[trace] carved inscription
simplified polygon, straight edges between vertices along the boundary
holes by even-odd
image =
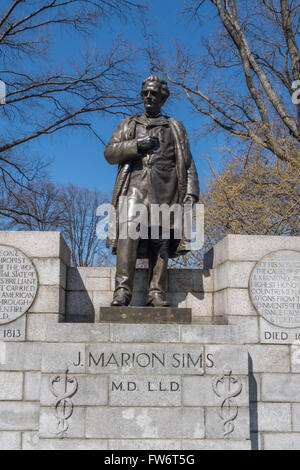
[[[235,399],[242,391],[242,383],[240,379],[232,376],[232,370],[227,366],[225,366],[224,371],[224,375],[214,378],[212,384],[214,392],[220,399],[221,403],[220,404],[219,416],[223,422],[223,434],[224,438],[229,438],[235,429],[235,425],[234,422],[238,415],[238,407],[236,403]]]
[[[281,250],[267,255],[258,262],[251,275],[250,282],[250,296],[255,307],[259,314],[267,321],[277,326],[291,328],[296,328],[300,326],[300,252],[289,250]]]
[[[76,378],[68,375],[69,371],[67,369],[64,376],[55,376],[50,378],[49,384],[49,388],[53,395],[57,398],[55,404],[55,409],[57,420],[57,430],[56,435],[60,438],[64,438],[66,435],[69,428],[69,424],[68,421],[72,415],[74,406],[71,398],[76,394],[78,387],[78,383]],[[58,390],[58,385],[60,385],[60,390]]]
[[[181,406],[181,380],[176,376],[115,376],[111,376],[109,392],[109,402],[111,406]]]
[[[38,284],[36,271],[30,260],[19,250],[11,246],[0,245],[0,325],[14,321],[22,315],[29,309],[33,302],[37,291]]]
[[[147,374],[179,375],[183,374],[188,375],[204,375],[204,367],[213,367],[213,357],[209,354],[205,358],[203,347],[195,345],[170,345],[166,346],[160,345],[149,345],[115,344],[112,352],[111,345],[103,345],[100,347],[97,345],[90,345],[86,359],[89,372],[99,374],[129,374],[134,375]],[[80,353],[73,363],[73,366],[81,368],[82,360]]]

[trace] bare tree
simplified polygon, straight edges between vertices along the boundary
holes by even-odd
[[[151,59],[153,66],[167,75],[171,83],[181,88],[194,109],[202,115],[207,116],[212,129],[218,129],[238,138],[243,142],[251,142],[257,147],[271,152],[283,161],[290,162],[299,167],[300,163],[300,104],[292,103],[293,84],[300,80],[300,56],[299,51],[300,5],[299,0],[214,0],[187,0],[185,13],[191,15],[193,20],[202,21],[206,12],[217,16],[218,28],[202,41],[206,51],[203,55],[196,56],[188,51],[180,44],[177,49],[174,66],[161,58],[152,48]]]
[[[109,199],[98,190],[90,190],[86,188],[80,188],[70,184],[64,191],[62,202],[64,214],[64,220],[62,226],[62,233],[71,250],[71,259],[73,266],[89,266],[106,264],[109,257],[108,251],[105,247],[105,240],[100,240],[97,236],[97,225],[98,219],[96,215],[98,206],[102,203],[109,203]]]
[[[42,180],[28,183],[26,187],[18,184],[10,184],[3,193],[3,197],[0,200],[0,216],[2,216],[2,222],[6,229],[42,231],[54,230],[61,230],[64,220],[64,210],[62,202],[63,198],[63,191],[60,187],[48,181]]]
[[[0,168],[1,184],[11,182],[24,184],[24,178],[28,181],[35,179],[34,162],[26,144],[42,136],[53,134],[64,129],[85,126],[93,132],[90,117],[93,113],[118,113],[136,105],[136,96],[130,85],[134,76],[130,68],[130,60],[133,52],[128,44],[124,44],[121,39],[116,38],[112,40],[110,49],[105,51],[99,46],[98,51],[84,53],[76,49],[76,61],[71,53],[62,65],[50,59],[49,55],[54,37],[59,42],[60,32],[71,32],[77,41],[84,35],[91,34],[101,28],[101,21],[110,19],[112,15],[120,15],[125,18],[137,11],[141,11],[143,6],[136,1],[121,0],[6,0],[0,4],[0,79],[6,83],[6,104],[0,105]],[[22,148],[23,158],[17,158]]]
[[[0,209],[0,219],[4,227],[9,230],[60,231],[64,237],[71,251],[71,261],[73,266],[100,266],[114,264],[109,251],[105,245],[105,240],[100,240],[97,236],[97,228],[98,218],[96,214],[98,206],[103,203],[109,203],[109,198],[97,190],[91,190],[73,185],[63,186],[45,180],[41,180],[30,184],[26,187],[12,187],[10,193],[5,193],[7,199],[1,201],[1,205],[7,209]]]
[[[204,254],[221,239],[228,234],[300,236],[300,194],[299,190],[300,170],[293,165],[274,158],[268,159],[256,152],[240,155],[230,150],[230,156],[225,167],[222,171],[217,171],[211,164],[211,175],[206,188],[201,194],[201,202],[205,207],[205,244],[202,250],[198,252],[192,252],[173,263],[177,267],[196,267],[201,265]]]

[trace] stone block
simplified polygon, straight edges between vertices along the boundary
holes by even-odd
[[[237,326],[229,325],[198,325],[195,324],[191,325],[184,325],[181,327],[182,331],[182,343],[217,344],[236,344],[243,343],[243,337],[241,328]]]
[[[226,317],[222,316],[193,316],[192,320],[192,324],[195,325],[227,325],[228,323],[228,321]]]
[[[213,275],[212,271],[205,271],[198,269],[169,269],[169,292],[189,292],[193,293],[208,292],[213,292]]]
[[[300,433],[264,433],[264,450],[300,450]]]
[[[41,345],[38,343],[15,343],[10,342],[6,343],[2,343],[0,358],[0,370],[13,371],[39,371],[41,366]]]
[[[213,249],[213,267],[216,267],[228,260],[233,261],[257,261],[265,255],[272,252],[283,249],[300,251],[300,237],[292,237],[253,235],[227,235],[226,237],[215,245]]]
[[[5,341],[3,342],[8,342],[25,341],[26,337],[26,314],[23,315],[23,316],[12,322],[8,324],[6,324],[0,325],[0,342]]]
[[[87,323],[92,324],[96,321],[95,318],[95,314],[82,314],[84,315],[79,314],[75,315],[66,315],[65,318],[65,323],[68,324],[85,324]]]
[[[22,450],[31,450],[29,451],[37,450],[41,451],[43,450],[47,451],[54,450],[61,451],[100,450],[108,450],[108,440],[78,439],[69,439],[71,438],[59,439],[55,438],[51,439],[40,439],[37,433],[25,432],[23,435],[23,443]]]
[[[111,290],[110,281],[106,281],[111,278],[111,268],[82,267],[69,267],[67,273],[67,289],[70,291],[77,291],[94,290],[87,287],[88,280],[92,280],[90,284],[94,284],[92,285],[99,288],[95,290],[102,290],[100,287],[103,280],[105,286],[108,286],[109,288],[104,290]],[[96,283],[99,282],[99,284]]]
[[[237,450],[244,451],[251,450],[251,440],[216,439],[218,440],[203,439],[205,440],[187,440],[183,441],[183,445],[182,450],[189,451],[187,450],[214,451],[230,451]]]
[[[85,345],[80,343],[75,344],[71,343],[44,343],[42,346],[42,372],[47,373],[64,373],[67,369],[71,373],[85,373]],[[79,361],[78,360],[80,354],[81,361],[80,365],[77,365]]]
[[[300,373],[300,347],[298,343],[297,344],[293,344],[290,349],[291,349],[291,372],[294,373]]]
[[[67,290],[70,291],[85,291],[86,289],[84,283],[85,277],[84,279],[80,271],[80,268],[74,267],[68,267],[67,270]]]
[[[89,278],[104,278],[111,277],[111,268],[105,267],[80,267],[76,269],[78,269],[82,277],[86,279]]]
[[[258,427],[251,425],[251,431],[270,432],[291,432],[291,408],[290,404],[280,403],[257,403],[257,409],[250,407],[251,416],[250,423],[257,423]],[[257,416],[253,415],[257,412]]]
[[[249,373],[249,396],[250,402],[252,402],[256,403],[261,400],[261,375],[259,374],[255,374],[251,373]],[[249,371],[251,370],[249,366]]]
[[[257,313],[251,301],[249,296],[248,289],[242,289],[228,288],[214,293],[214,315],[227,315],[250,316],[257,316]]]
[[[29,451],[35,450],[39,450],[39,437],[38,432],[34,431],[28,431],[22,433],[22,450],[31,450]]]
[[[129,376],[124,375],[120,376],[111,376],[110,380],[109,399],[109,406],[126,406],[130,407],[143,406],[162,406],[160,407],[169,406],[181,406],[181,378],[177,376],[166,376],[162,377],[156,376]]]
[[[7,360],[7,350],[6,343],[4,342],[0,342],[0,365],[5,365]]]
[[[204,438],[204,411],[200,408],[154,408],[118,408],[100,408],[96,407],[87,409],[86,422],[86,437],[90,438],[131,439],[175,439]]]
[[[24,400],[29,401],[40,401],[41,379],[41,373],[39,372],[26,372],[25,374],[24,389]]]
[[[292,431],[299,432],[300,432],[300,404],[298,403],[296,404],[292,404]],[[272,431],[275,431],[275,429],[272,429]]]
[[[134,284],[133,291],[138,292],[146,293],[147,292],[148,284],[148,270],[146,269],[137,269],[135,273],[134,280]],[[113,282],[113,290],[115,285]]]
[[[95,311],[93,304],[92,293],[86,292],[77,292],[71,291],[73,292],[67,292],[66,297],[66,315],[70,315],[74,316],[79,315],[94,315]]]
[[[38,430],[39,424],[39,403],[6,401],[2,401],[0,404],[0,430],[22,431],[23,430]]]
[[[48,285],[59,286],[66,289],[66,277],[67,269],[65,264],[58,258],[33,258],[32,261],[38,273],[38,277],[39,285]]]
[[[222,401],[215,393],[213,390],[213,379],[216,377],[210,376],[205,376],[201,377],[197,376],[191,377],[183,377],[183,406],[194,406],[217,407],[221,405]],[[249,398],[248,381],[246,377],[238,377],[242,385],[242,392],[236,397],[234,399],[235,404],[239,407],[243,406],[245,407],[249,406]]]
[[[300,400],[299,392],[300,382],[300,375],[294,374],[262,374],[262,381],[261,385],[262,389],[262,400],[269,402],[299,402]]]
[[[100,307],[109,307],[112,301],[113,296],[113,292],[99,292],[95,291],[94,293],[93,291],[93,304],[94,310],[96,313],[96,318],[97,320],[97,315],[99,315],[99,311]]]
[[[241,338],[243,339],[243,343],[246,344],[259,343],[259,324],[258,317],[238,316],[228,316],[227,318],[229,325],[234,325],[240,327],[241,333]]]
[[[89,343],[106,342],[110,341],[110,328],[109,324],[75,324],[62,323],[58,324],[51,324],[47,326],[46,333],[46,341],[51,342],[62,342],[66,343],[70,342],[73,343],[77,342],[82,343]]]
[[[167,292],[166,297],[166,298],[169,302],[171,306],[172,307],[183,308],[187,308],[187,303],[186,298],[187,300],[187,294],[183,292],[175,293]]]
[[[63,238],[59,232],[22,231],[1,231],[0,236],[0,244],[13,246],[19,249],[30,258],[61,258],[66,265],[70,265],[70,251]]]
[[[91,278],[91,277],[86,279],[86,289],[89,291],[102,291],[100,292],[106,291],[110,291],[111,289],[110,282],[111,284],[110,277],[104,278],[97,278],[95,277]]]
[[[253,372],[257,373],[270,372],[290,372],[290,356],[289,347],[284,345],[275,346],[269,345],[248,345],[248,351],[253,363]]]
[[[115,342],[132,343],[139,343],[143,342],[148,343],[158,343],[162,342],[171,343],[176,343],[180,341],[180,325],[159,325],[151,324],[147,325],[139,324],[131,325],[121,324],[111,324],[111,341]]]
[[[74,406],[103,406],[108,404],[108,377],[104,376],[78,375],[72,374],[72,378],[76,378],[78,386],[77,391],[71,398]],[[55,406],[56,398],[50,390],[49,384],[54,375],[43,375],[41,385],[41,394],[40,401],[42,406]],[[54,390],[60,390],[59,384],[54,384]],[[62,388],[62,394],[64,391]]]
[[[283,328],[273,325],[265,320],[260,316],[260,342],[263,344],[288,344],[286,345],[292,344],[292,352],[297,348],[300,350],[298,345],[300,336],[300,328]],[[299,358],[297,358],[298,365],[300,363]],[[293,361],[292,364],[293,367]]]
[[[29,310],[29,313],[50,313],[65,314],[65,291],[63,288],[56,286],[45,286],[41,285],[38,289],[37,295],[32,305]]]
[[[145,450],[181,450],[181,440],[162,440],[154,439],[148,440],[150,439],[133,439],[135,440],[127,439],[122,439],[118,440],[112,439],[109,442],[109,450],[121,450],[119,451],[127,450],[138,450],[136,451]]]
[[[108,444],[106,440],[81,439],[63,439],[65,440],[57,439],[39,439],[39,450],[50,451],[52,450],[57,451],[99,451],[108,450]]]
[[[227,426],[224,426],[224,422],[220,416],[220,407],[216,408],[205,408],[206,437],[208,439],[224,439],[227,437],[229,439],[250,439],[249,407],[239,407],[237,416],[232,423],[234,427],[233,431],[227,436],[226,436],[226,432],[228,432]]]
[[[213,315],[213,297],[211,293],[193,293],[189,292],[186,297],[186,307],[192,309],[193,317],[198,317],[203,316],[207,317]]]
[[[27,332],[26,337],[27,341],[46,341],[46,332],[49,325],[56,325],[64,320],[64,316],[57,314],[47,313],[39,314],[36,313],[32,314],[27,314]]]
[[[115,268],[111,268],[111,291],[114,291],[115,289],[115,282],[116,270]],[[136,271],[135,273],[135,278],[136,276]]]
[[[213,361],[213,367],[206,367],[206,374],[211,375],[224,375],[224,367],[231,368],[233,376],[238,375],[248,375],[248,353],[246,348],[242,346],[233,346],[211,345],[207,345],[206,348],[206,357],[210,357],[211,361]]]
[[[196,345],[166,344],[141,344],[115,343],[112,348],[111,344],[92,344],[88,345],[88,372],[92,374],[106,374],[155,375],[182,375],[202,375],[204,372],[204,355],[203,347]],[[69,348],[71,345],[63,345]]]
[[[20,450],[21,448],[21,433],[19,432],[0,432],[0,449],[3,450]]]
[[[146,292],[142,292],[134,291],[132,297],[130,304],[132,306],[142,306],[140,307],[146,306]],[[111,294],[111,299],[109,303],[109,306],[113,296],[113,291]]]
[[[39,438],[58,438],[58,420],[56,416],[54,407],[40,407],[40,417]],[[85,409],[81,407],[74,407],[73,412],[71,416],[67,421],[68,426],[68,430],[66,431],[65,438],[84,438],[85,418]],[[95,408],[89,408],[92,410]]]
[[[255,266],[255,262],[241,261],[227,261],[215,268],[214,277],[214,288],[215,292],[221,290],[229,288],[236,288],[234,289],[242,288],[247,289],[251,272],[254,266]]]
[[[23,374],[16,372],[0,372],[0,400],[22,400],[23,384]]]

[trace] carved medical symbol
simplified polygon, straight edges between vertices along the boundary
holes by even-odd
[[[221,399],[221,403],[220,407],[219,414],[223,422],[224,430],[224,437],[228,438],[235,428],[233,421],[237,418],[238,414],[238,407],[235,402],[234,397],[236,397],[241,393],[242,389],[242,384],[240,379],[232,376],[232,370],[227,367],[224,370],[224,375],[219,377],[214,378],[212,382],[213,389],[216,395]]]
[[[67,370],[63,376],[54,376],[50,378],[49,385],[50,390],[57,399],[55,403],[56,416],[58,421],[57,428],[57,435],[61,438],[65,437],[67,431],[69,427],[67,420],[72,416],[73,410],[73,404],[70,397],[73,397],[77,391],[78,387],[78,383],[75,377],[69,377],[68,374],[69,370]],[[59,388],[57,384],[61,385]]]

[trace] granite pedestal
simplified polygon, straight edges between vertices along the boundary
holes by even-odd
[[[170,311],[191,309],[191,323],[178,322],[166,312],[165,316],[170,323],[134,323],[143,314],[146,295],[146,270],[138,270],[135,282],[132,313],[120,312],[120,321],[107,317],[108,322],[100,322],[102,313],[112,300],[115,271],[109,268],[70,268],[69,250],[59,233],[0,232],[0,314],[0,449],[156,449],[185,450],[206,449],[300,449],[300,354],[298,325],[300,268],[297,263],[300,244],[300,237],[227,236],[207,255],[205,270],[169,270],[168,298],[172,302]]]
[[[100,322],[122,323],[143,324],[166,324],[170,323],[181,324],[190,324],[192,319],[191,309],[181,308],[170,308],[138,307],[129,306],[127,307],[100,307]]]

